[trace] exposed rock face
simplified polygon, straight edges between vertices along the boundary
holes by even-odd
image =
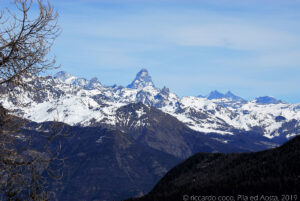
[[[289,122],[294,125],[296,130],[300,127],[300,104],[287,104],[270,97],[264,97],[251,101],[246,101],[229,91],[225,94],[215,91],[205,98],[193,97],[192,96],[179,98],[167,88],[159,89],[155,87],[147,70],[143,68],[137,75],[133,82],[127,88],[120,86],[114,86],[110,87],[104,86],[95,78],[89,80],[82,78],[77,78],[65,72],[60,72],[53,76],[28,78],[28,89],[26,92],[19,88],[14,89],[16,96],[12,96],[8,93],[1,93],[0,103],[6,108],[12,111],[17,115],[38,122],[58,120],[73,125],[89,126],[95,123],[112,126],[117,124],[116,112],[119,108],[127,104],[140,102],[148,106],[154,107],[173,116],[193,130],[210,134],[217,133],[221,136],[226,135],[235,135],[242,132],[257,132],[259,129],[261,135],[271,139],[276,143],[280,139],[281,143],[298,134],[291,129],[287,132],[282,128]],[[292,123],[295,119],[296,123]]]
[[[136,77],[131,84],[126,87],[128,88],[135,89],[139,89],[144,88],[148,86],[150,86],[154,87],[154,84],[153,84],[151,76],[149,74],[147,69],[142,69],[136,76]]]

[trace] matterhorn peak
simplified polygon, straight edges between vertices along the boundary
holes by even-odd
[[[154,84],[153,84],[151,76],[149,74],[147,69],[144,68],[142,69],[137,73],[136,77],[131,84],[127,86],[127,88],[138,89],[143,88],[147,86],[153,86],[154,88]]]
[[[137,75],[137,76],[142,77],[148,77],[149,75],[148,70],[144,68],[142,69],[141,69]]]

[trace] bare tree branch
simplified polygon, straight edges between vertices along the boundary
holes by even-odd
[[[18,12],[17,14],[8,9],[0,11],[0,91],[6,91],[13,90],[19,87],[24,87],[24,92],[27,79],[49,69],[56,68],[55,63],[55,57],[50,57],[49,54],[54,41],[60,33],[60,29],[57,24],[58,15],[49,2],[44,4],[42,0],[13,0]],[[45,188],[47,180],[44,176],[45,171],[54,178],[59,178],[62,176],[61,172],[53,170],[50,165],[54,160],[57,165],[64,161],[59,157],[61,148],[60,144],[55,147],[50,147],[51,142],[60,137],[65,135],[65,129],[60,125],[54,122],[49,129],[50,131],[44,138],[43,142],[36,149],[32,141],[32,137],[23,135],[22,130],[27,122],[11,115],[0,105],[0,200],[18,201],[23,200],[44,201],[49,200],[49,195]],[[35,14],[32,6],[36,3],[40,11]]]
[[[18,85],[23,85],[25,77],[36,75],[40,73],[55,67],[55,57],[50,58],[48,55],[54,41],[61,31],[57,24],[58,14],[50,4],[45,4],[40,0],[36,0],[39,7],[39,14],[35,19],[30,19],[29,15],[33,4],[33,0],[15,0],[15,4],[21,15],[12,14],[9,10],[0,12],[0,22],[1,26],[0,33],[0,85],[11,83]],[[3,19],[4,13],[8,13],[9,17],[7,19]]]

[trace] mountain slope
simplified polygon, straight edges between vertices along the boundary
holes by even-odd
[[[262,150],[269,147],[278,146],[269,139],[254,133],[242,133],[232,136],[222,136],[215,134],[209,135],[192,130],[174,117],[155,108],[147,106],[141,103],[134,103],[122,107],[117,110],[117,116],[118,122],[117,127],[112,127],[108,129],[96,124],[92,127],[73,126],[65,125],[65,132],[73,137],[63,138],[61,142],[62,151],[61,154],[65,159],[64,176],[62,181],[58,185],[54,183],[53,188],[60,200],[82,200],[86,199],[109,200],[118,200],[144,194],[150,191],[156,182],[170,169],[184,159],[197,152],[222,152],[226,153],[258,150]],[[51,122],[37,123],[32,122],[27,126],[26,135],[36,136],[35,144],[39,145],[41,141],[40,137],[51,128]],[[115,189],[123,189],[116,192]]]
[[[221,136],[217,133],[208,135],[204,133],[195,131],[191,129],[172,115],[165,113],[158,109],[144,105],[143,103],[132,103],[121,107],[116,112],[116,124],[111,127],[129,134],[134,139],[139,142],[155,149],[175,156],[176,157],[184,159],[195,153],[200,151],[205,152],[220,152],[224,153],[235,152],[244,152],[261,150],[278,146],[278,143],[273,143],[270,139],[266,138],[255,132],[244,132],[240,133],[236,132],[236,135],[225,135]]]
[[[95,78],[88,80],[84,78],[78,78],[65,72],[59,72],[53,77],[49,76],[45,77],[35,77],[27,79],[27,91],[21,88],[15,88],[15,97],[8,93],[8,89],[3,89],[3,93],[0,94],[0,102],[5,108],[9,109],[16,115],[38,122],[58,120],[73,125],[89,126],[95,123],[108,126],[114,126],[117,124],[116,111],[121,107],[128,104],[140,102],[148,106],[154,107],[173,116],[193,130],[209,134],[232,135],[243,132],[255,132],[260,131],[260,135],[273,139],[278,142],[283,143],[291,137],[298,134],[291,129],[286,130],[284,125],[292,123],[297,131],[300,127],[300,104],[288,104],[269,97],[264,97],[251,101],[246,101],[230,92],[223,94],[216,91],[211,93],[211,97],[205,98],[188,96],[180,98],[165,87],[161,89],[154,86],[151,77],[146,69],[142,69],[133,81],[128,87],[116,86],[104,86]]]
[[[50,190],[54,191],[59,201],[60,200],[118,200],[147,193],[160,178],[171,168],[182,160],[162,151],[156,150],[137,142],[128,134],[99,127],[83,127],[63,125],[63,131],[71,137],[61,138],[60,142],[62,149],[60,154],[64,159],[64,164],[63,169],[64,177],[57,182],[51,180],[50,186]],[[52,126],[52,122],[47,122],[40,124],[31,122],[23,132],[24,136],[33,136],[32,144],[38,147],[42,139],[43,134],[49,130]],[[59,141],[55,141],[50,145],[55,147]]]
[[[238,195],[277,195],[281,197],[283,195],[299,195],[300,175],[300,137],[296,137],[278,148],[260,152],[239,154],[217,154],[199,153],[191,157],[171,170],[161,179],[150,193],[144,197],[136,200],[142,201],[155,200],[182,200],[184,195],[188,195],[188,200],[192,195],[207,196],[212,195],[217,196],[230,195],[236,197]]]

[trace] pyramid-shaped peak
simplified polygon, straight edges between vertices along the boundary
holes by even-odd
[[[137,74],[135,78],[131,84],[127,86],[127,88],[138,89],[139,89],[149,86],[153,86],[154,88],[154,84],[153,84],[151,76],[149,74],[147,69],[144,68],[140,70]]]
[[[142,69],[138,72],[137,76],[141,77],[145,77],[149,76],[148,70],[144,68]]]

